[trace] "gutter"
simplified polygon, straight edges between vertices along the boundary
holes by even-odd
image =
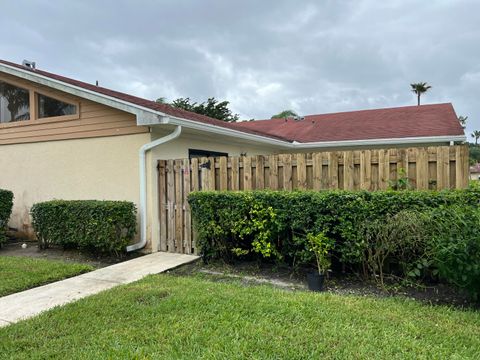
[[[328,148],[337,147],[360,146],[369,146],[376,145],[380,146],[387,145],[400,145],[428,143],[450,142],[464,142],[467,140],[465,135],[454,135],[450,136],[434,136],[416,137],[394,138],[373,139],[361,140],[326,141],[322,142],[316,142],[302,143],[294,141],[291,145],[292,148],[300,149],[309,148]]]
[[[195,121],[167,115],[161,118],[160,122],[157,124],[168,124],[187,127],[187,128],[204,131],[221,135],[232,136],[243,139],[258,142],[269,145],[280,146],[291,149],[292,143],[286,140],[282,140],[264,136],[245,132],[240,130],[232,129],[210,124],[202,123]],[[151,124],[143,124],[150,126],[155,125],[150,123]]]
[[[147,242],[146,232],[147,234],[147,192],[146,169],[146,152],[158,146],[166,143],[179,137],[182,131],[182,127],[177,125],[177,128],[170,134],[149,143],[144,144],[139,150],[139,159],[140,193],[140,202],[139,206],[140,214],[140,241],[134,244],[127,246],[126,251],[129,252],[144,248]]]

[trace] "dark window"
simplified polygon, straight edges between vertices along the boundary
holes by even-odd
[[[190,160],[192,158],[211,157],[215,157],[228,156],[228,153],[218,152],[206,150],[190,149],[189,150],[189,156]]]
[[[5,123],[26,120],[30,120],[30,114],[29,91],[25,89],[0,81],[0,123]]]
[[[76,106],[44,95],[38,94],[38,110],[39,118],[44,118],[53,117],[76,114],[77,110]]]

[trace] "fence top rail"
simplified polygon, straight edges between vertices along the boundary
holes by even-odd
[[[339,161],[343,162],[344,153],[353,153],[353,161],[358,164],[362,155],[366,153],[371,154],[371,160],[373,164],[378,162],[379,153],[389,154],[390,162],[394,163],[400,160],[400,158],[406,154],[410,156],[410,161],[415,163],[418,150],[427,151],[429,161],[436,161],[438,154],[438,149],[448,149],[448,152],[450,160],[455,160],[457,148],[468,149],[467,145],[446,145],[442,146],[433,146],[420,147],[398,148],[377,149],[347,150],[324,151],[312,152],[290,153],[265,154],[255,155],[223,156],[218,156],[189,158],[177,158],[166,160],[157,160],[160,162],[172,160],[174,161],[178,160],[183,161],[186,159],[190,160],[197,159],[198,161],[215,159],[217,168],[218,166],[217,159],[226,158],[229,165],[232,159],[238,159],[243,166],[243,159],[248,158],[255,164],[257,158],[267,159],[273,156],[278,158],[278,163],[282,165],[285,157],[291,158],[291,161],[296,164],[296,160],[297,156],[304,156],[310,166],[315,155],[324,155],[323,160],[325,164],[328,160],[328,154],[335,154],[339,157]]]

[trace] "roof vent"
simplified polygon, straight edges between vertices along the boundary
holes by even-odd
[[[25,67],[32,69],[36,69],[36,63],[34,61],[24,60],[23,59],[22,65]]]
[[[288,116],[284,118],[286,122],[290,120],[291,121],[301,121],[305,119],[305,117],[301,116]]]

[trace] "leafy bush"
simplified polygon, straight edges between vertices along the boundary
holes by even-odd
[[[307,233],[307,248],[315,254],[318,272],[320,274],[324,274],[330,269],[331,263],[330,256],[330,252],[334,247],[334,241],[326,236],[323,232],[316,234]]]
[[[47,247],[51,244],[99,251],[103,253],[121,253],[136,234],[136,208],[133,203],[124,201],[98,201],[94,200],[80,201],[73,201],[56,200],[34,204],[31,210],[33,226],[41,247]]]
[[[5,242],[6,238],[6,234],[7,224],[10,217],[13,205],[13,194],[11,191],[0,189],[0,246]]]
[[[480,224],[480,211],[478,207],[470,206],[456,206],[442,206],[430,212],[430,225],[428,229],[431,235],[431,239],[430,248],[432,265],[438,273],[439,277],[445,279],[451,283],[469,292],[477,301],[480,297],[480,238],[479,234]]]
[[[189,195],[194,223],[198,236],[197,244],[205,260],[215,259],[232,260],[238,255],[264,261],[270,259],[281,260],[294,267],[314,264],[314,254],[309,250],[307,238],[308,234],[323,234],[335,241],[334,258],[345,268],[368,275],[381,275],[383,283],[383,271],[402,277],[418,277],[425,274],[431,275],[432,266],[436,266],[441,277],[462,286],[470,286],[472,279],[454,276],[446,256],[453,252],[470,269],[476,256],[470,258],[467,251],[475,251],[473,224],[476,220],[467,214],[460,218],[436,212],[465,207],[471,209],[477,207],[480,200],[480,189],[428,191],[392,191],[376,192],[322,191],[282,192],[264,191],[242,192],[197,192]],[[452,234],[453,228],[465,234],[457,236],[458,248],[447,250],[440,249],[449,242],[439,235]],[[451,230],[445,232],[440,228],[433,234],[432,216]],[[472,230],[466,230],[466,222]],[[433,252],[436,256],[434,265]]]

